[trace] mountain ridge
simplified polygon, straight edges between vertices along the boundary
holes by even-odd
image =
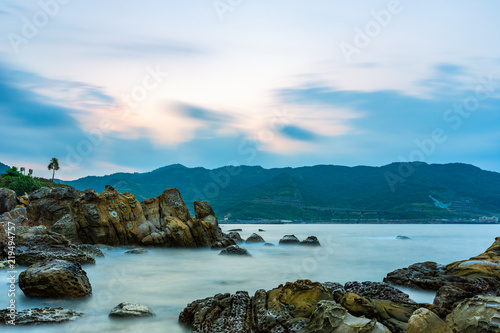
[[[317,165],[313,166],[276,168],[266,169],[259,166],[228,166],[212,169],[199,167],[191,168],[178,164],[169,165],[144,173],[117,173],[105,176],[89,176],[72,181],[62,182],[82,190],[90,187],[99,192],[103,190],[105,185],[111,185],[121,192],[130,192],[140,200],[159,195],[166,188],[177,187],[187,203],[197,200],[206,200],[211,204],[219,218],[230,214],[233,218],[248,219],[260,219],[327,220],[341,218],[363,217],[363,211],[379,212],[372,218],[439,218],[470,217],[500,213],[500,173],[483,170],[475,166],[463,163],[429,164],[421,162],[407,163],[396,162],[380,167],[363,166]],[[450,205],[449,209],[438,208],[428,195]]]

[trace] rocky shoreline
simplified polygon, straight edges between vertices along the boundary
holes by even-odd
[[[260,333],[295,332],[500,332],[500,297],[495,296],[500,286],[500,238],[496,238],[494,243],[484,253],[472,258],[444,265],[433,262],[418,263],[388,273],[383,282],[349,282],[343,285],[333,282],[314,282],[306,280],[285,283],[271,290],[259,290],[252,295],[245,291],[239,291],[234,294],[219,294],[189,303],[179,316],[179,322],[194,332],[249,332]],[[178,189],[167,189],[159,196],[139,203],[132,194],[118,192],[108,185],[100,195],[92,190],[81,191],[71,188],[44,188],[19,198],[11,191],[0,188],[0,267],[4,267],[9,253],[7,233],[8,226],[15,225],[16,264],[29,267],[19,274],[19,286],[27,297],[64,298],[83,298],[92,296],[92,285],[85,272],[85,265],[95,264],[95,258],[104,256],[99,247],[129,246],[133,248],[125,255],[139,255],[147,252],[144,247],[209,247],[220,250],[221,254],[252,256],[247,250],[235,244],[250,243],[271,246],[258,234],[253,234],[244,241],[236,230],[224,235],[208,202],[194,202],[195,218],[191,217]],[[18,325],[57,323],[76,320],[86,314],[63,308],[37,308],[15,313]],[[124,302],[111,310],[112,318],[154,316],[153,310],[144,305]],[[406,293],[396,289],[397,285],[413,288],[431,290],[437,292],[433,304],[413,302]],[[279,242],[279,246],[322,246],[317,237],[311,236],[301,241],[293,235],[285,235]],[[0,323],[7,324],[12,317],[12,311],[0,309]]]

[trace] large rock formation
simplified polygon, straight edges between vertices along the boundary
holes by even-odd
[[[22,272],[19,276],[19,286],[26,296],[33,297],[56,298],[66,298],[85,297],[91,295],[92,291],[91,285],[86,273],[79,264],[70,261],[58,260],[46,260],[30,266],[27,270]]]
[[[269,291],[258,290],[252,298],[244,291],[239,291],[235,294],[220,294],[190,303],[180,315],[179,321],[191,328],[191,332],[248,332],[263,333],[286,332],[314,333],[321,332],[404,332],[408,321],[417,309],[424,307],[442,316],[447,314],[429,304],[419,304],[412,302],[401,302],[384,299],[368,298],[346,291],[341,285],[333,283],[322,283],[300,280],[293,283],[289,282]],[[380,297],[388,296],[397,299],[407,299],[402,292],[384,284],[350,283],[345,287],[354,288],[371,295],[377,290],[381,291]]]
[[[473,298],[464,300],[458,304],[451,314],[447,316],[446,323],[456,332],[500,332],[500,297],[486,296],[478,296]]]
[[[218,225],[218,221],[210,205],[206,202],[194,202],[196,218],[192,218],[178,190],[174,189],[167,189],[157,197],[148,199],[140,204],[131,193],[118,193],[112,186],[106,186],[103,192],[99,194],[91,189],[80,191],[70,187],[56,188],[52,189],[43,188],[30,194],[27,210],[27,218],[35,223],[44,225],[50,230],[62,233],[76,243],[118,245],[130,245],[180,247],[192,247],[209,246],[215,243],[223,241],[223,234]]]

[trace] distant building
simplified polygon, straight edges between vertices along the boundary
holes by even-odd
[[[482,222],[489,222],[498,223],[499,221],[499,217],[495,216],[490,217],[484,216],[483,216],[479,218],[479,221]]]

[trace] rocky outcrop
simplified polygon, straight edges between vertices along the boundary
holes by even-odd
[[[451,275],[464,277],[479,278],[490,277],[500,282],[500,237],[497,237],[492,245],[483,253],[470,259],[451,263],[446,266],[446,273]]]
[[[446,323],[456,332],[500,332],[500,297],[486,296],[478,296],[473,298],[462,301],[457,306],[446,319]]]
[[[120,317],[118,318],[127,317],[147,317],[155,315],[153,311],[148,307],[144,305],[136,303],[122,302],[111,310],[109,317]]]
[[[10,321],[14,320],[15,325],[28,325],[51,324],[62,323],[75,320],[86,315],[83,313],[68,309],[64,309],[60,307],[54,308],[47,307],[43,308],[38,308],[26,309],[19,312],[15,312],[15,318],[8,309],[0,310],[0,324],[4,324],[8,325]]]
[[[409,333],[453,333],[449,326],[442,320],[433,312],[425,308],[419,308],[413,313],[408,322],[406,332]]]
[[[44,226],[36,227],[16,227],[16,263],[22,265],[30,265],[45,260],[55,259],[72,261],[82,264],[94,264],[95,260],[94,256],[84,251],[72,243],[62,235],[50,231]],[[7,252],[5,247],[4,252]]]
[[[22,272],[19,276],[19,286],[25,295],[31,297],[58,298],[68,298],[85,297],[91,295],[92,291],[91,285],[86,273],[78,263],[62,260],[46,260],[30,266],[27,270]]]
[[[458,301],[478,295],[483,295],[497,292],[500,287],[500,239],[498,236],[494,242],[484,253],[466,260],[454,262],[445,266],[432,262],[425,262],[413,264],[406,268],[399,269],[387,274],[383,281],[393,284],[406,286],[414,288],[433,290],[437,291],[434,305],[451,310]]]
[[[241,247],[237,245],[231,245],[220,252],[219,255],[236,255],[251,256],[251,254],[246,249]]]
[[[191,332],[253,332],[257,333],[296,332],[307,333],[318,332],[390,332],[387,328],[374,317],[359,318],[338,303],[334,301],[333,289],[337,289],[334,285],[322,284],[305,280],[300,280],[293,283],[289,282],[269,291],[258,290],[252,298],[244,291],[240,291],[235,294],[220,294],[190,303],[180,315],[179,321],[191,328]],[[412,313],[407,316],[408,320]]]
[[[280,238],[279,244],[282,245],[288,245],[299,244],[300,242],[298,238],[294,235],[285,235],[281,240]]]
[[[11,211],[12,210],[17,206],[17,198],[16,193],[12,190],[4,188],[0,188],[0,214]]]
[[[246,239],[246,243],[265,243],[265,241],[261,236],[256,233],[254,233]]]
[[[42,188],[30,194],[27,210],[28,219],[38,224],[42,224],[52,231],[56,231],[65,235],[75,243],[94,244],[155,246],[170,247],[196,247],[207,246],[224,241],[224,236],[218,225],[218,221],[210,205],[206,202],[195,201],[194,205],[196,218],[192,218],[178,190],[174,189],[165,190],[162,194],[139,203],[131,193],[118,193],[112,186],[106,186],[103,192],[99,194],[91,189],[80,191],[70,187],[56,188],[52,189]]]

